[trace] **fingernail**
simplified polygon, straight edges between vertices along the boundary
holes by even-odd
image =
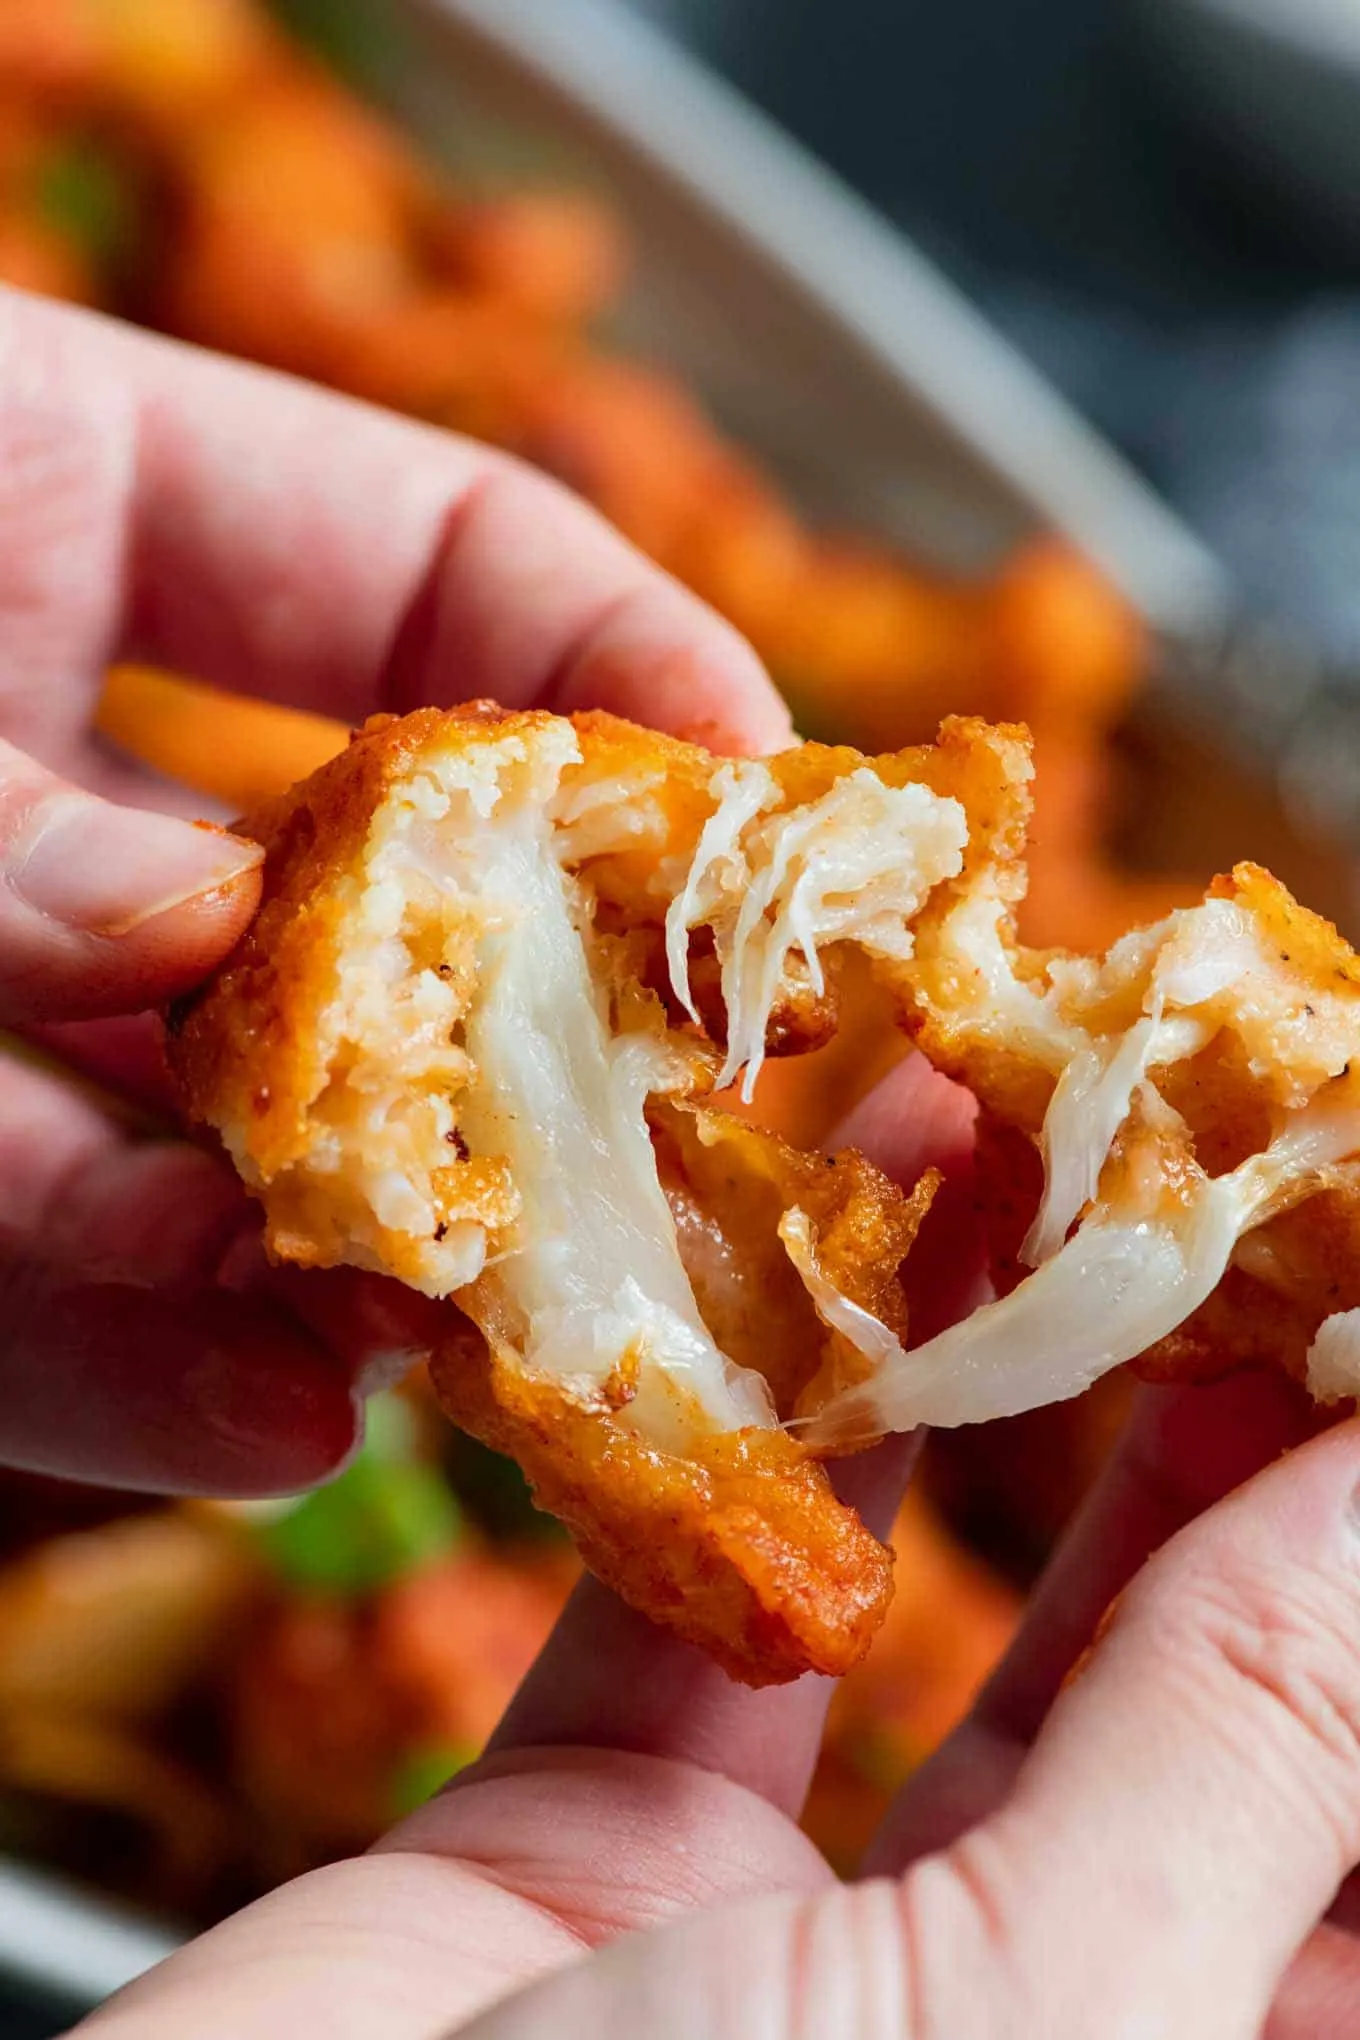
[[[226,885],[262,863],[263,848],[210,825],[195,824],[157,813],[126,808],[76,793],[56,796],[36,810],[33,837],[8,873],[13,891],[33,909],[50,919],[89,933],[124,936],[148,921]]]

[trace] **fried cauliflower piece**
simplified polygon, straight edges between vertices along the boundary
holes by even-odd
[[[767,1051],[814,1044],[834,1030],[838,961],[851,947],[898,989],[912,965],[911,922],[931,900],[985,883],[1011,890],[1028,804],[1019,734],[957,721],[932,745],[870,763],[855,752],[811,745],[770,760],[732,762],[601,715],[506,714],[486,704],[373,721],[338,759],[243,825],[267,849],[263,906],[240,948],[209,987],[171,1018],[170,1060],[191,1116],[215,1130],[265,1210],[270,1252],[299,1266],[351,1265],[387,1274],[452,1307],[434,1378],[453,1417],[521,1460],[544,1502],[570,1523],[590,1564],[625,1595],[754,1683],[848,1667],[864,1650],[890,1594],[889,1557],[782,1426],[869,1372],[845,1318],[906,1334],[898,1268],[933,1193],[929,1179],[909,1199],[857,1157],[808,1157],[699,1101],[712,1086],[751,1074]]]
[[[1103,959],[1023,950],[1014,943],[1006,900],[980,887],[954,902],[937,901],[919,921],[910,973],[916,1038],[937,1065],[968,1084],[1001,1126],[1031,1138],[1042,1162],[1042,1188],[1017,1254],[1023,1279],[967,1320],[909,1353],[880,1330],[860,1340],[876,1371],[816,1413],[814,1437],[847,1441],[923,1422],[946,1426],[1011,1414],[1077,1394],[1113,1367],[1134,1359],[1151,1375],[1207,1375],[1251,1357],[1280,1357],[1324,1401],[1360,1392],[1360,961],[1333,927],[1297,904],[1269,874],[1247,863],[1215,882],[1202,902],[1121,939]],[[1019,1184],[1026,1171],[993,1140],[987,1167]],[[1008,1224],[1006,1184],[990,1182],[987,1197],[1002,1232]]]

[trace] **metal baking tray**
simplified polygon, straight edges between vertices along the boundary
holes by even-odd
[[[1108,446],[989,328],[965,299],[904,239],[741,98],[613,0],[388,0],[385,96],[411,130],[455,169],[554,172],[606,188],[631,224],[639,255],[635,285],[619,324],[619,338],[683,373],[724,423],[767,461],[810,515],[853,525],[948,565],[985,566],[1032,529],[1055,528],[1083,544],[1161,632],[1203,642],[1232,612],[1231,592],[1217,563]],[[71,2017],[162,1956],[176,1941],[171,1928],[122,1914],[60,1882],[0,1860],[0,1973]],[[1228,857],[1251,847],[1297,872],[1302,853],[1269,787],[1217,756],[1212,774],[1230,818]],[[1138,739],[1202,801],[1206,770],[1194,740],[1155,707]],[[1335,865],[1319,862],[1310,897],[1325,897]]]
[[[1222,572],[1202,545],[907,240],[738,94],[613,0],[406,0],[388,11],[400,21],[406,61],[393,65],[389,96],[406,122],[454,168],[498,161],[508,135],[531,136],[538,160],[606,185],[632,226],[638,262],[619,336],[685,375],[726,425],[778,471],[810,515],[858,526],[950,566],[983,566],[1037,525],[1059,529],[1083,545],[1158,626],[1196,631],[1222,612],[1229,596]]]
[[[907,239],[741,96],[614,0],[405,0],[386,9],[400,40],[386,90],[394,110],[438,157],[476,176],[486,164],[601,183],[630,223],[638,261],[616,337],[684,375],[728,429],[763,458],[811,518],[865,531],[948,567],[984,568],[1033,530],[1056,530],[1084,548],[1152,625],[1160,653],[1125,736],[1138,826],[1120,848],[1146,870],[1209,872],[1251,854],[1348,930],[1360,930],[1354,854],[1360,846],[1360,674],[1340,673],[1253,618],[1212,553]]]

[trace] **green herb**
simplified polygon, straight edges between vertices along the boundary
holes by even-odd
[[[275,0],[274,11],[289,29],[307,43],[330,65],[358,84],[383,84],[404,54],[389,7],[380,0]]]
[[[391,1788],[391,1811],[395,1819],[413,1812],[432,1798],[453,1776],[476,1760],[479,1753],[471,1744],[449,1742],[419,1746],[405,1753],[399,1763]]]
[[[407,1400],[397,1393],[387,1392],[370,1397],[365,1406],[365,1435],[363,1451],[366,1457],[388,1461],[410,1462],[418,1456],[419,1426],[415,1411]]]
[[[371,1593],[457,1548],[462,1528],[460,1508],[440,1471],[411,1457],[412,1431],[409,1412],[397,1398],[378,1397],[369,1405],[367,1442],[359,1459],[333,1482],[307,1496],[283,1514],[258,1525],[256,1535],[269,1560],[284,1579],[300,1587],[348,1596]]]
[[[46,223],[76,243],[101,265],[114,266],[126,261],[135,239],[137,208],[133,188],[123,167],[106,151],[88,138],[73,138],[51,153],[38,171],[36,206]]]

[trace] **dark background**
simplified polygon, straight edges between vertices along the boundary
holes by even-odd
[[[1300,220],[1177,106],[1176,82],[1154,63],[1110,0],[631,0],[639,10],[665,22],[916,237],[1014,339],[1152,478],[1233,566],[1256,604],[1288,610],[1331,643],[1360,649],[1360,274],[1349,257]],[[0,2001],[2,2040],[41,2040],[64,2024],[61,2011],[28,2012]]]
[[[632,0],[637,10],[666,23],[913,235],[1096,424],[1113,437],[1235,570],[1252,604],[1289,615],[1341,652],[1360,649],[1360,261],[1219,140],[1193,83],[1155,53],[1120,0]]]

